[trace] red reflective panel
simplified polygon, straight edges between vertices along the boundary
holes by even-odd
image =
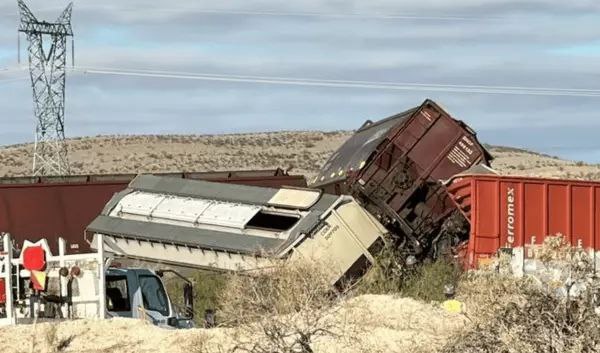
[[[5,281],[4,279],[0,279],[0,303],[6,303],[6,288]]]
[[[41,246],[32,246],[27,248],[23,250],[23,267],[28,270],[33,271],[44,271],[46,266],[45,251]]]

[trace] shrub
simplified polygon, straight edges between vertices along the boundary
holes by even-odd
[[[331,318],[340,308],[338,304],[343,296],[333,288],[329,281],[331,275],[324,268],[315,263],[300,261],[287,261],[276,265],[268,271],[251,275],[235,274],[231,275],[223,292],[220,309],[225,326],[237,326],[240,334],[232,338],[234,343],[232,351],[239,351],[256,353],[267,352],[273,353],[312,352],[315,339],[319,337],[331,337],[340,338],[347,337],[342,323]]]
[[[192,281],[194,290],[194,321],[198,327],[204,327],[204,312],[209,309],[213,310],[217,308],[219,300],[226,283],[227,278],[227,274],[208,271],[198,270],[186,276]],[[179,278],[172,276],[168,276],[167,272],[164,279],[165,285],[171,299],[178,308],[183,308],[183,283]]]
[[[376,262],[359,281],[356,290],[356,294],[385,294],[398,293],[402,290],[402,285],[406,275],[405,261],[402,256],[398,253],[394,247],[386,244],[375,258]]]
[[[544,352],[568,353],[595,352],[600,351],[600,316],[596,313],[598,293],[600,282],[593,274],[593,263],[586,252],[581,249],[570,247],[560,236],[546,237],[544,243],[535,253],[541,264],[540,269],[533,274],[521,279],[489,273],[478,273],[469,275],[461,284],[459,297],[466,302],[467,314],[473,321],[471,328],[449,342],[442,351],[446,353],[465,352],[521,352],[525,353]]]
[[[566,352],[597,352],[600,348],[600,318],[594,311],[594,306],[584,297],[573,300],[567,300],[560,298],[533,285],[524,285],[519,291],[524,296],[525,300],[523,304],[511,301],[506,302],[488,322],[479,322],[463,334],[456,337],[442,350],[446,353],[495,352],[554,352],[559,353]]]
[[[415,273],[409,276],[404,284],[401,292],[403,296],[406,296],[425,301],[441,301],[445,300],[444,291],[444,285],[449,284],[456,285],[460,276],[461,271],[457,264],[455,264],[445,259],[439,259],[434,262],[422,265]]]
[[[357,288],[357,294],[398,294],[427,302],[444,300],[444,286],[448,284],[456,285],[461,275],[462,271],[458,264],[446,258],[440,258],[436,261],[417,264],[411,266],[405,265],[404,257],[390,246],[386,246],[376,258],[376,263],[361,280]]]

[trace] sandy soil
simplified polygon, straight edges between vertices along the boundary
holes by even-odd
[[[326,132],[301,131],[208,136],[188,135],[116,136],[87,137],[68,140],[72,170],[76,174],[131,173],[142,172],[190,171],[215,171],[219,170],[284,168],[291,169],[291,173],[304,174],[310,179],[333,152],[352,134],[348,131]],[[533,152],[513,148],[496,146],[489,149],[496,158],[492,166],[504,174],[600,180],[600,165],[592,165],[574,161],[567,161]],[[0,148],[0,176],[17,176],[30,174],[32,144]]]
[[[66,339],[71,338],[70,342],[60,351],[65,352],[115,353],[120,352],[136,353],[149,352],[157,353],[202,352],[224,352],[232,347],[236,329],[226,329],[222,328],[210,329],[172,330],[159,328],[138,320],[126,319],[114,319],[110,320],[84,320],[68,321],[57,324],[42,324],[0,328],[0,348],[3,353],[46,352],[58,351],[57,346]],[[410,299],[379,295],[367,295],[352,299],[341,308],[334,319],[343,324],[358,326],[350,328],[353,333],[359,331],[364,333],[356,336],[339,338],[327,337],[319,338],[314,344],[315,351],[324,353],[343,352],[433,352],[442,347],[449,337],[465,326],[467,320],[461,315],[447,313],[435,306]]]

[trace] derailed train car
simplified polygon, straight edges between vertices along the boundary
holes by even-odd
[[[65,239],[69,242],[68,254],[90,252],[89,246],[83,239],[84,229],[101,211],[108,200],[116,193],[125,189],[137,174],[110,174],[108,175],[80,175],[61,177],[30,177],[0,178],[0,228],[5,232],[9,232],[20,247],[25,239],[35,241],[43,238],[48,239],[53,253],[58,252],[56,247],[58,236]],[[225,171],[213,172],[185,172],[163,173],[159,175],[181,179],[195,179],[229,183],[271,187],[290,186],[302,187],[306,185],[305,177],[298,175],[289,175],[281,169],[272,170]]]
[[[96,248],[101,237],[107,252],[128,258],[194,268],[225,271],[254,271],[274,266],[272,262],[295,257],[324,262],[332,284],[361,274],[374,261],[371,251],[379,247],[386,230],[375,218],[358,205],[352,197],[323,194],[320,190],[301,188],[269,188],[140,175],[131,182],[127,189],[115,195],[107,204],[103,211],[86,229],[86,239]]]
[[[490,263],[500,250],[507,254],[511,254],[511,263],[513,271],[518,274],[536,270],[538,266],[537,252],[547,236],[561,235],[565,241],[574,246],[587,250],[594,263],[597,272],[600,268],[600,182],[562,179],[554,179],[474,173],[455,176],[447,185],[448,192],[470,223],[470,239],[465,245],[462,259],[466,268],[476,268]]]
[[[398,244],[407,254],[419,256],[435,256],[436,244],[442,234],[454,232],[461,235],[464,220],[447,194],[441,182],[478,164],[488,165],[493,158],[478,140],[474,131],[463,122],[455,119],[432,100],[425,100],[421,105],[377,122],[368,121],[332,155],[310,185],[335,194],[348,193],[354,196],[365,208],[379,219],[396,237]]]

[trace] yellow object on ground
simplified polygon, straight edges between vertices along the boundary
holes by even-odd
[[[444,301],[441,305],[441,307],[445,310],[451,313],[460,313],[464,311],[464,305],[463,303],[459,301],[454,299]]]

